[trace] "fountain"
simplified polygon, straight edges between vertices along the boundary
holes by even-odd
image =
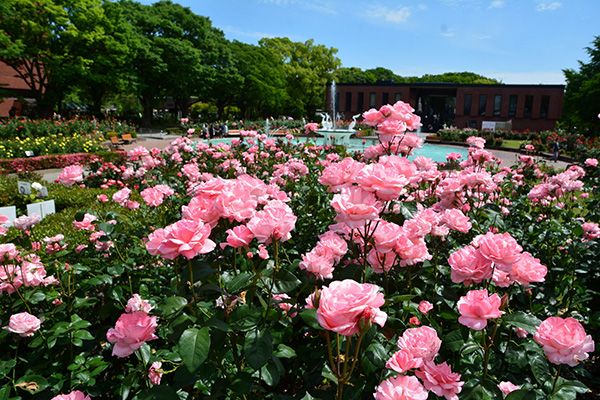
[[[362,114],[358,114],[352,117],[352,121],[347,129],[341,129],[336,126],[337,115],[336,110],[336,84],[334,80],[331,85],[330,95],[331,97],[331,115],[324,113],[318,114],[322,117],[321,125],[321,129],[317,130],[317,133],[325,137],[325,144],[336,144],[347,145],[352,134],[355,133],[354,127],[356,124],[356,119]]]

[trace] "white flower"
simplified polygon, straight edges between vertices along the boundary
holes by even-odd
[[[39,183],[37,182],[35,182],[31,184],[31,187],[37,191],[38,191],[42,190],[43,186]]]

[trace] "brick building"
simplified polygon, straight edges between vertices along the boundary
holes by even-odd
[[[530,130],[535,131],[553,129],[562,112],[564,89],[564,85],[524,85],[516,84],[476,85],[441,83],[415,83],[413,84],[378,84],[374,85],[354,84],[337,84],[336,97],[336,109],[342,118],[348,119],[371,108],[377,108],[384,104],[392,104],[399,100],[410,103],[421,117],[424,131],[437,131],[445,124],[461,128],[470,127],[480,129],[483,121],[493,121],[512,122],[512,129],[517,131]],[[331,104],[331,87],[327,88],[327,104]]]
[[[10,111],[14,106],[14,112],[18,115],[22,115],[27,103],[32,103],[34,102],[32,93],[30,88],[22,78],[9,66],[0,60],[0,117],[8,117]]]

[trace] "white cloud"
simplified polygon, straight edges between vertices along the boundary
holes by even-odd
[[[550,2],[545,1],[543,2],[539,2],[536,7],[536,10],[541,12],[546,11],[552,11],[556,10],[562,6],[562,3],[558,1],[554,1]]]
[[[499,8],[503,8],[505,4],[505,0],[494,0],[490,2],[489,8],[493,8],[497,9]]]
[[[331,2],[318,1],[296,0],[259,0],[261,3],[270,5],[281,6],[298,6],[305,9],[325,14],[336,14],[337,11]]]
[[[482,75],[494,78],[500,80],[506,84],[565,84],[565,78],[562,72],[541,71],[533,72],[481,72]]]
[[[221,28],[227,35],[257,39],[278,37],[284,35],[276,35],[258,31],[244,31],[232,26],[225,26]]]
[[[392,8],[384,6],[374,6],[366,11],[366,14],[369,18],[387,22],[397,24],[401,24],[407,21],[411,14],[410,8],[406,7]]]

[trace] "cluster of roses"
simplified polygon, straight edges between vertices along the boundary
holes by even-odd
[[[216,244],[208,238],[212,230],[222,218],[231,222],[235,221],[240,224],[227,231],[227,239],[220,247],[230,246],[234,248],[247,247],[255,237],[260,244],[259,255],[264,258],[269,257],[263,244],[269,244],[272,240],[285,241],[291,237],[290,232],[295,227],[296,218],[287,203],[288,199],[287,194],[274,185],[268,185],[256,178],[245,174],[235,179],[212,178],[196,185],[195,194],[188,205],[182,207],[183,219],[163,229],[158,229],[149,235],[146,247],[151,254],[173,259],[180,255],[190,259],[197,255],[212,251]]]
[[[477,236],[470,244],[450,254],[448,261],[451,268],[451,278],[454,283],[462,283],[466,285],[477,284],[490,279],[499,287],[507,287],[513,283],[518,283],[527,287],[531,282],[543,282],[548,269],[541,264],[539,259],[535,258],[528,252],[523,252],[522,248],[510,234],[506,233],[500,234],[489,232],[484,235]]]
[[[567,193],[581,190],[583,187],[583,183],[580,179],[585,176],[585,170],[578,166],[574,165],[569,167],[566,171],[550,177],[545,181],[533,187],[527,196],[531,201],[536,202],[542,205],[548,205],[559,199]]]
[[[23,255],[12,242],[7,244],[0,244],[0,293],[14,294],[21,286],[30,287],[54,285],[58,283],[57,279],[53,276],[48,276],[45,268],[39,256],[34,253]]]
[[[408,155],[415,148],[421,147],[423,141],[416,134],[408,133],[406,131],[415,131],[421,126],[420,117],[414,113],[415,110],[407,103],[399,101],[392,105],[384,105],[378,110],[373,108],[363,113],[363,123],[376,128],[380,142],[380,144],[373,146],[365,151],[365,157],[370,158],[374,158],[378,155],[385,154],[399,154]]]
[[[97,216],[85,212],[82,219],[73,221],[73,227],[77,230],[90,232],[89,242],[93,244],[96,251],[103,253],[104,257],[108,257],[110,255],[109,250],[114,247],[114,242],[108,238],[108,235],[103,230],[96,230],[96,226]],[[75,252],[79,254],[89,246],[85,244],[80,244],[75,247]],[[112,225],[116,224],[116,220],[110,220],[105,223]]]

